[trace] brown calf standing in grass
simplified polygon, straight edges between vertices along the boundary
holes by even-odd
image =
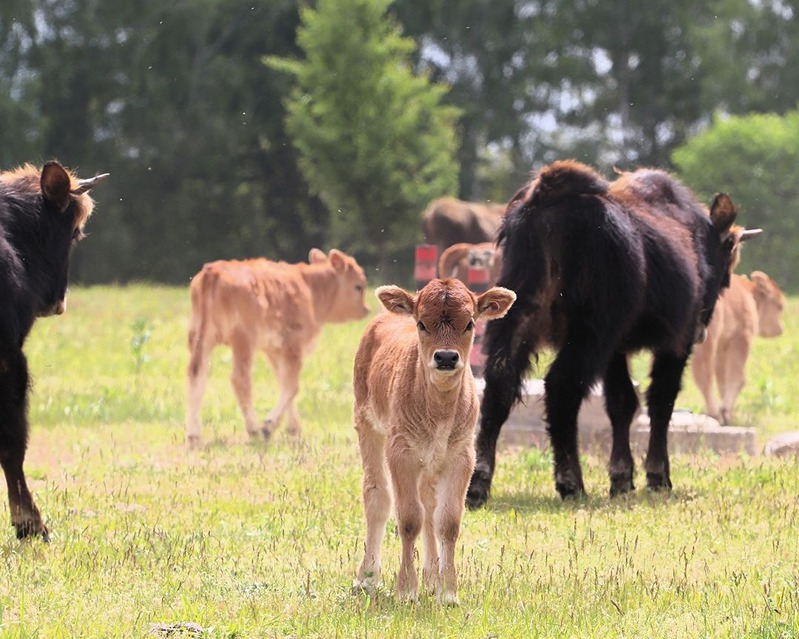
[[[304,358],[312,352],[323,324],[343,322],[365,318],[370,313],[365,301],[366,278],[363,270],[352,257],[333,248],[327,255],[317,249],[311,249],[309,263],[289,264],[260,258],[241,261],[218,261],[207,264],[193,279],[191,285],[192,308],[189,331],[189,341],[187,440],[191,446],[200,442],[200,407],[207,377],[211,352],[217,344],[231,346],[233,358],[231,381],[243,415],[247,432],[253,435],[261,433],[268,438],[283,416],[287,415],[289,433],[299,434],[300,422],[295,403],[299,388],[299,376]],[[257,422],[251,388],[251,372],[255,353],[260,350],[265,353],[274,369],[280,389],[279,401],[262,426]]]
[[[782,335],[783,328],[780,318],[785,302],[784,295],[776,283],[762,271],[754,271],[751,275],[751,281],[744,275],[732,274],[729,288],[722,293],[717,302],[713,318],[708,327],[706,341],[693,347],[692,368],[695,381],[705,400],[705,412],[725,425],[732,424],[736,401],[746,382],[745,367],[755,336],[770,338]],[[714,392],[714,380],[718,390],[718,397]]]
[[[372,593],[380,580],[381,546],[391,507],[390,476],[402,549],[398,583],[399,596],[412,600],[417,598],[418,580],[414,564],[415,537],[423,533],[424,556],[423,577],[428,588],[435,588],[440,601],[457,604],[457,581],[454,563],[455,549],[465,504],[465,496],[475,461],[474,436],[479,406],[474,380],[468,363],[476,319],[492,320],[503,316],[517,297],[511,290],[495,287],[477,297],[456,279],[434,279],[414,296],[395,286],[378,287],[376,294],[388,312],[380,313],[366,329],[357,352],[354,367],[354,416],[364,471],[363,496],[367,530],[364,556],[354,585]]]

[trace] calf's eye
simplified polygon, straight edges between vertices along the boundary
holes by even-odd
[[[474,324],[473,320],[470,320],[466,326],[464,332],[466,332],[470,331],[474,328]]]
[[[417,327],[420,331],[425,332],[427,331],[426,327],[422,321],[421,320],[417,322]]]

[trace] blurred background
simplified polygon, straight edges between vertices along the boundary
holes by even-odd
[[[660,167],[674,171],[706,202],[716,191],[728,191],[739,205],[741,223],[768,231],[747,246],[740,272],[764,269],[789,293],[799,290],[796,235],[799,218],[799,2],[788,0],[648,0],[646,10],[635,0],[178,0],[4,0],[0,9],[0,168],[55,158],[85,177],[106,171],[113,177],[94,193],[98,206],[73,259],[72,280],[82,284],[143,281],[185,284],[206,260],[260,256],[293,261],[304,260],[312,246],[350,251],[366,266],[370,283],[412,280],[413,245],[421,239],[419,215],[431,199],[449,194],[467,200],[505,202],[537,168],[557,158],[577,158],[612,176],[613,168]]]

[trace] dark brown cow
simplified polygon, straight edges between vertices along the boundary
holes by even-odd
[[[494,242],[505,210],[505,204],[497,204],[468,202],[449,197],[433,200],[422,214],[422,229],[426,242],[437,245],[439,256],[447,247],[460,242],[473,243]]]
[[[192,309],[189,332],[187,441],[192,446],[200,442],[200,410],[212,349],[219,344],[231,346],[233,356],[232,384],[244,419],[247,432],[253,435],[261,433],[268,438],[286,414],[289,433],[299,434],[300,420],[296,408],[300,372],[304,358],[313,351],[323,324],[363,319],[370,312],[365,302],[366,279],[363,270],[353,258],[333,248],[327,256],[318,249],[311,249],[309,263],[290,264],[262,259],[238,261],[219,261],[206,264],[191,282]],[[280,390],[279,401],[262,426],[258,422],[253,404],[251,374],[254,357],[257,351],[264,352],[275,371]]]
[[[755,337],[776,337],[782,334],[783,329],[780,317],[785,301],[783,293],[774,281],[763,272],[754,271],[749,280],[746,276],[733,274],[730,286],[719,298],[713,319],[708,327],[707,338],[704,342],[695,346],[692,358],[692,368],[695,380],[705,400],[705,412],[726,425],[732,423],[736,400],[746,382],[745,367]],[[718,398],[714,391],[714,381],[718,390]]]
[[[23,467],[28,440],[27,395],[29,380],[27,361],[22,349],[26,338],[36,318],[63,313],[65,309],[70,256],[73,245],[83,237],[83,229],[93,209],[93,202],[87,192],[108,175],[80,180],[56,162],[49,162],[41,169],[28,165],[12,171],[0,173],[0,354],[0,461],[6,478],[12,522],[19,538],[38,533],[48,540],[48,531],[28,489]]]
[[[671,489],[667,436],[672,411],[692,345],[710,322],[719,292],[726,287],[742,241],[752,234],[735,225],[736,210],[728,195],[718,194],[708,212],[681,183],[663,171],[645,169],[623,174],[611,184],[585,164],[562,160],[546,167],[510,201],[498,242],[503,251],[503,268],[498,284],[517,292],[518,299],[505,318],[489,323],[486,333],[485,391],[482,401],[477,463],[467,498],[473,507],[487,501],[494,470],[497,438],[513,404],[520,397],[524,377],[531,365],[531,357],[549,346],[557,353],[545,376],[545,410],[554,457],[555,486],[562,497],[585,494],[577,441],[577,417],[582,401],[596,382],[602,380],[613,440],[609,466],[611,496],[633,490],[634,467],[628,429],[640,403],[629,375],[628,354],[644,349],[653,351],[653,363],[647,399],[651,431],[645,466],[649,489]]]

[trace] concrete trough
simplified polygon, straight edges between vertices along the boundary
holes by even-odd
[[[671,454],[691,454],[707,451],[712,451],[719,454],[732,453],[744,453],[754,456],[758,453],[755,429],[750,427],[722,426],[713,418],[683,410],[675,410],[669,432],[669,450]],[[526,380],[522,404],[517,404],[502,429],[499,440],[499,446],[518,446],[535,447],[544,450],[549,449],[549,440],[543,415],[544,409],[543,396],[544,388],[543,379]],[[601,388],[595,388],[583,403],[578,418],[580,451],[584,453],[609,455],[612,435],[610,424],[605,411]],[[645,455],[649,437],[649,417],[643,412],[632,422],[630,438],[634,456],[639,459]],[[483,379],[477,379],[478,391],[481,397],[484,385]]]

